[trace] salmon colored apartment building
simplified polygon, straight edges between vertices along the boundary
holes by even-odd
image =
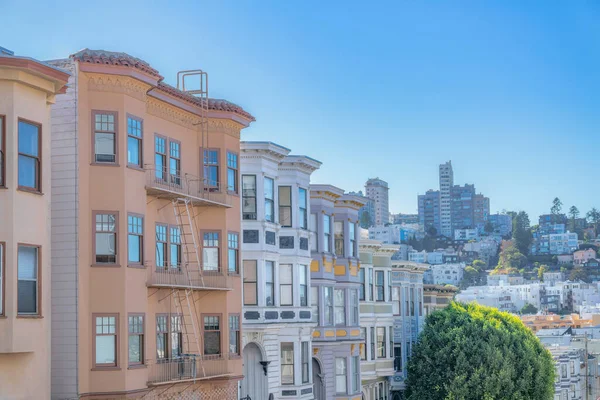
[[[52,399],[237,399],[238,381],[242,378],[241,339],[240,224],[241,220],[239,166],[240,132],[255,119],[240,107],[226,101],[208,98],[207,74],[197,70],[178,74],[180,90],[163,82],[163,76],[149,64],[128,54],[85,49],[63,60],[54,60],[47,63],[70,72],[67,93],[58,96],[52,111],[52,135],[43,137],[52,152],[52,274],[52,338],[51,345]],[[20,196],[18,209],[40,222],[47,220],[47,200],[12,190],[12,196]],[[16,258],[17,242],[38,243],[48,240],[47,232],[39,228],[41,239],[13,238],[9,260]],[[24,325],[31,320],[9,320]],[[49,174],[42,175],[49,188]],[[40,202],[33,208],[28,202]]]

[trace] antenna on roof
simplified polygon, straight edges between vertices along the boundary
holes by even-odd
[[[208,85],[208,73],[198,69],[196,70],[189,70],[179,71],[177,74],[177,89],[192,95],[200,100],[200,121],[199,123],[201,131],[201,147],[204,148],[208,147],[208,112],[209,108]]]

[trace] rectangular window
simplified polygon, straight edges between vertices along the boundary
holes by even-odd
[[[238,155],[234,153],[227,152],[227,189],[229,192],[238,193]]]
[[[117,114],[113,112],[93,112],[94,130],[94,162],[99,163],[117,163]]]
[[[419,316],[422,316],[423,314],[423,302],[422,289],[418,289],[418,312]]]
[[[405,303],[405,310],[404,316],[409,316],[410,314],[410,307],[409,288],[407,287],[405,287],[404,295]]]
[[[310,230],[313,234],[311,238],[311,251],[318,251],[318,241],[319,243],[318,234],[317,214],[311,212],[310,217]]]
[[[368,268],[368,283],[369,297],[369,301],[373,301],[373,270],[372,268]]]
[[[307,191],[303,188],[299,188],[299,200],[298,198],[299,206],[299,213],[298,217],[299,223],[300,228],[304,229],[308,229],[308,225],[307,202]]]
[[[349,223],[349,229],[350,249],[350,256],[352,257],[356,257],[356,233],[355,229],[356,225],[355,223]]]
[[[163,137],[157,135],[155,138],[155,178],[161,181],[167,181],[167,168],[166,161],[167,157],[166,153],[167,143],[167,139]]]
[[[397,372],[401,372],[403,368],[402,357],[402,348],[400,344],[396,344],[398,345],[394,345],[394,370]]]
[[[117,213],[95,213],[95,264],[116,264],[117,256]]]
[[[243,220],[256,220],[257,218],[256,186],[256,175],[242,175],[242,216]]]
[[[18,257],[17,261],[18,275],[17,302],[19,315],[40,315],[39,302],[40,299],[39,294],[39,247],[34,246],[18,245]]]
[[[265,176],[264,181],[264,187],[265,209],[265,220],[271,222],[275,222],[274,213],[274,180]]]
[[[274,272],[275,266],[275,262],[271,261],[265,261],[265,306],[275,306],[274,296],[275,290],[274,280],[275,270]]]
[[[363,338],[363,343],[360,344],[360,356],[361,360],[367,360],[367,332],[365,327],[360,327],[361,333],[361,338]]]
[[[143,218],[139,216],[132,215],[128,215],[128,264],[133,265],[141,265],[143,262]]]
[[[387,290],[388,296],[388,301],[391,301],[392,299],[392,272],[390,271],[388,271],[387,278],[387,282],[388,292]]]
[[[5,259],[4,252],[4,243],[0,243],[0,316],[4,316],[4,273],[5,275],[4,268]],[[1,125],[1,120],[0,123]]]
[[[326,252],[330,252],[331,250],[330,245],[331,247],[331,217],[328,215],[324,215],[323,219],[324,223],[323,229],[324,235],[324,242],[323,251]]]
[[[309,381],[309,362],[310,358],[309,351],[309,342],[301,342],[301,353],[302,375],[302,383],[308,383]]]
[[[235,355],[240,355],[240,319],[239,315],[229,315],[229,353]]]
[[[211,150],[205,149],[203,152],[203,163],[204,183],[209,191],[219,191],[219,163],[218,150]]]
[[[144,315],[128,315],[128,351],[129,365],[140,365],[144,363]]]
[[[341,325],[345,325],[345,289],[334,289],[334,301],[335,323],[336,326]]]
[[[375,271],[376,285],[376,301],[385,301],[384,292],[384,271]]]
[[[358,290],[356,289],[351,289],[349,290],[350,300],[350,305],[351,309],[350,316],[350,326],[358,326],[359,324],[359,315],[358,294]]]
[[[335,254],[339,257],[345,257],[344,250],[344,223],[341,221],[334,221],[334,232],[335,250]]]
[[[219,232],[205,232],[203,235],[203,271],[219,271],[219,255],[220,251],[219,244]]]
[[[414,316],[415,314],[415,300],[414,298],[415,294],[415,290],[414,288],[410,288],[410,316]]]
[[[127,132],[128,136],[127,155],[127,161],[129,165],[141,168],[143,167],[142,156],[143,124],[142,120],[134,117],[128,116],[127,121]]]
[[[282,227],[292,227],[292,205],[291,190],[291,186],[278,186],[279,216],[279,222]]]
[[[182,355],[183,351],[183,344],[182,321],[182,315],[171,315],[170,320],[170,344],[171,358],[178,358]]]
[[[336,392],[338,394],[347,394],[347,382],[346,377],[347,373],[346,362],[346,358],[335,358],[335,368],[336,376],[335,380]]]
[[[155,228],[156,244],[156,256],[155,254],[156,262],[156,266],[157,270],[164,269],[167,267],[167,261],[168,263],[167,254],[168,243],[167,238],[167,226],[160,224],[156,224]]]
[[[352,385],[352,393],[358,393],[360,390],[361,385],[360,384],[360,361],[358,356],[353,356],[352,359],[353,370]]]
[[[94,338],[94,348],[95,352],[94,357],[94,367],[117,367],[117,355],[118,315],[112,314],[94,314],[93,318],[95,323]]]
[[[258,305],[257,300],[257,260],[243,260],[243,291],[244,305]]]
[[[365,269],[360,267],[359,272],[360,285],[359,292],[359,298],[361,301],[365,301],[365,283],[366,285],[365,278]]]
[[[41,126],[36,124],[19,120],[18,123],[18,184],[19,188],[41,192]]]
[[[561,377],[563,378],[567,378],[567,365],[565,363],[561,363]]]
[[[388,340],[389,344],[389,348],[390,358],[394,357],[393,356],[394,337],[393,332],[393,326],[392,326],[388,328],[389,330]]]
[[[280,264],[279,268],[280,272],[280,306],[293,306],[293,271],[292,264]]]
[[[573,360],[572,360],[569,362],[570,366],[570,372],[572,375],[575,374],[575,364]]]
[[[377,327],[377,358],[386,358],[386,328],[384,327]]]
[[[371,351],[370,349],[371,360],[375,360],[376,350],[376,344],[375,329],[374,327],[370,327],[370,333],[371,343],[370,341],[371,347]]]
[[[311,286],[311,305],[312,321],[317,323],[317,326],[319,323],[319,287],[317,286]]]
[[[239,273],[239,237],[238,233],[228,233],[228,272],[234,274]]]
[[[305,265],[300,265],[299,268],[299,282],[300,306],[305,307],[308,305],[307,296],[307,266]]]
[[[157,355],[157,359],[166,359],[168,356],[167,348],[168,340],[168,316],[164,315],[157,315],[156,318],[156,341]]]
[[[182,263],[182,253],[181,232],[180,228],[172,225],[169,229],[169,263],[171,269],[179,269]]]
[[[204,343],[204,355],[217,355],[221,354],[220,331],[220,317],[212,315],[203,317]]]
[[[334,308],[333,291],[333,287],[324,287],[324,307],[325,305],[324,325],[334,325]]]
[[[393,287],[392,294],[392,302],[393,314],[396,315],[400,315],[400,309],[401,305],[400,294],[401,288],[399,287]]]
[[[283,342],[280,344],[281,348],[281,385],[294,385],[294,347],[292,342]]]
[[[6,167],[5,165],[6,161],[5,152],[6,152],[5,145],[6,138],[5,137],[5,120],[3,116],[0,116],[0,187],[6,187],[6,183],[5,181],[6,177],[5,171]]]
[[[178,141],[170,140],[169,145],[169,171],[170,183],[179,186],[181,185],[181,155],[180,149],[181,145]]]

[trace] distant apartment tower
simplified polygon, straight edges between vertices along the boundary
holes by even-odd
[[[494,232],[503,236],[510,235],[512,231],[512,218],[510,215],[497,213],[495,214],[489,215],[489,220],[494,228]]]
[[[359,211],[359,223],[362,229],[367,229],[375,225],[375,210],[374,201],[364,195],[362,191],[356,192],[349,192],[348,194],[360,197],[365,204]],[[369,217],[363,216],[365,213]]]
[[[441,234],[450,238],[452,234],[451,197],[451,189],[454,185],[453,172],[451,161],[449,161],[439,166],[440,201],[440,218]]]
[[[365,185],[366,197],[372,199],[374,203],[375,218],[373,222],[377,226],[389,223],[389,190],[388,183],[378,178],[372,178],[367,181]]]
[[[405,214],[400,213],[396,214],[390,214],[391,222],[394,224],[418,224],[419,222],[419,215],[417,214]]]
[[[490,210],[490,199],[482,194],[476,194],[474,197],[473,206],[473,210],[474,226],[480,233],[484,232],[485,226],[489,220]]]
[[[419,223],[427,233],[431,227],[435,228],[437,234],[441,233],[440,195],[440,191],[428,190],[425,195],[418,195],[418,211]]]
[[[455,230],[475,227],[474,226],[474,207],[475,189],[474,185],[465,184],[464,186],[456,185],[452,187],[450,192],[451,208],[451,220],[452,234]]]

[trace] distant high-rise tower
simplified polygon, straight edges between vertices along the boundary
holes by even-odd
[[[389,222],[389,196],[388,192],[389,190],[388,183],[378,178],[372,178],[367,181],[365,185],[366,196],[374,201],[375,217],[374,225],[378,226],[380,225],[384,225]]]
[[[453,176],[453,171],[451,161],[449,161],[439,166],[440,197],[440,212],[441,234],[448,237],[452,237],[451,199],[451,189],[454,183]]]

